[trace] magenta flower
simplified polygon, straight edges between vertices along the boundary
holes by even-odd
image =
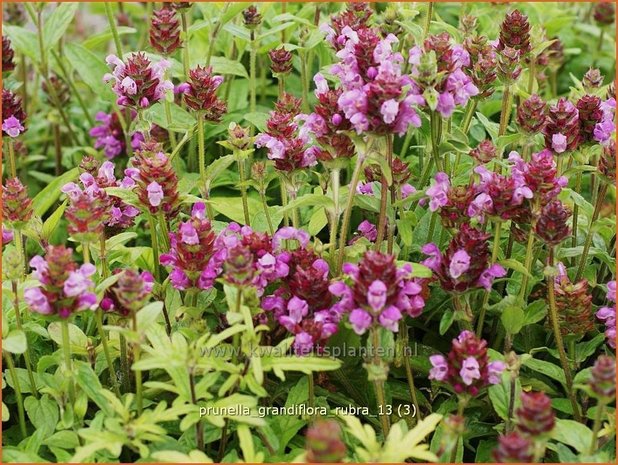
[[[606,299],[614,305],[612,305],[603,307],[596,312],[596,317],[605,324],[605,333],[608,345],[614,349],[616,349],[616,281],[610,281],[607,285],[607,292]]]
[[[444,206],[448,203],[448,192],[450,188],[450,181],[448,175],[443,172],[438,172],[435,176],[435,183],[425,191],[430,199],[429,206],[430,211],[434,212]]]
[[[126,155],[126,145],[122,127],[116,113],[109,114],[102,112],[98,112],[95,119],[101,123],[100,125],[93,127],[88,134],[96,139],[94,147],[97,149],[103,149],[104,154],[108,159],[112,159],[118,156]],[[131,145],[134,150],[139,148],[140,144],[144,139],[142,133],[136,131],[131,138]],[[132,117],[136,117],[136,112],[132,110]]]
[[[22,125],[21,121],[14,116],[10,116],[10,117],[4,120],[2,124],[2,130],[11,137],[14,138],[18,137],[21,133],[25,131],[25,127]]]
[[[411,277],[412,269],[411,265],[407,264],[398,268],[395,264],[394,257],[377,252],[367,251],[358,265],[346,263],[342,269],[351,282],[350,286],[343,281],[337,281],[329,286],[330,293],[340,299],[333,307],[337,312],[349,314],[349,320],[354,330],[359,334],[363,334],[371,325],[378,324],[394,332],[398,331],[398,321],[406,314],[412,317],[419,316],[425,304],[421,295],[422,289],[420,281]]]
[[[12,230],[8,229],[6,229],[3,224],[2,229],[2,245],[6,245],[14,239],[14,234]]]
[[[39,281],[38,285],[24,289],[24,299],[32,311],[45,315],[56,315],[62,318],[69,318],[73,313],[85,310],[94,310],[97,306],[97,298],[94,292],[94,283],[91,278],[95,271],[95,267],[90,264],[85,264],[80,267],[73,261],[72,249],[68,249],[63,246],[47,246],[45,258],[37,255],[31,259],[30,266],[34,269],[33,277]]]
[[[429,358],[432,367],[429,378],[449,385],[456,394],[468,394],[475,397],[484,388],[490,385],[500,383],[502,373],[507,366],[501,361],[490,362],[487,353],[487,341],[478,338],[470,331],[463,331],[457,338],[452,340],[452,347],[447,357],[440,355],[434,355]]]
[[[563,152],[566,151],[567,147],[567,137],[562,134],[558,133],[552,135],[552,149],[558,154]]]

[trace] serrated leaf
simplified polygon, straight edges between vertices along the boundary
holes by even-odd
[[[58,5],[44,23],[43,26],[43,43],[46,51],[55,46],[62,36],[63,36],[74,17],[79,5],[79,2],[69,2],[65,3],[59,3]]]

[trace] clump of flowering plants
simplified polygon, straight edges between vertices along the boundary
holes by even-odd
[[[611,2],[516,3],[307,3],[118,3],[40,2],[3,4],[2,78],[2,347],[3,353],[2,456],[4,462],[492,462],[615,462],[616,297],[615,8]]]

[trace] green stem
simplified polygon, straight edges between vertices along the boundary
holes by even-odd
[[[96,310],[95,314],[97,329],[100,335],[102,345],[105,357],[109,372],[110,381],[113,387],[114,391],[118,398],[121,396],[119,387],[112,358],[111,357],[108,344],[107,336],[105,333],[103,325],[103,313],[100,308]]]
[[[66,376],[68,377],[69,387],[69,400],[72,406],[75,404],[75,397],[76,399],[74,380],[72,366],[71,353],[69,332],[68,321],[65,317],[61,320],[62,338],[62,347],[64,358],[65,370],[67,371]]]
[[[331,171],[331,186],[334,205],[329,234],[329,250],[331,266],[336,267],[336,246],[337,234],[339,219],[339,199],[340,177],[340,168],[333,168]]]
[[[30,354],[30,347],[28,344],[25,351],[23,354],[26,367],[28,373],[29,381],[33,395],[38,399],[38,391],[34,376],[32,369],[31,359]],[[17,329],[21,331],[23,330],[21,313],[19,305],[18,286],[16,281],[11,281],[12,289],[14,297],[14,304],[16,321],[16,325]]]
[[[582,278],[588,255],[592,242],[594,232],[592,228],[598,217],[607,192],[607,184],[603,183],[599,190],[594,209],[589,225],[585,242],[575,280],[576,283]]]
[[[184,10],[181,14],[181,23],[184,39],[182,50],[182,58],[184,74],[187,81],[189,78],[190,61],[189,60],[189,44],[188,23],[186,13]]]
[[[197,449],[203,452],[205,450],[204,437],[204,426],[200,418],[196,425],[196,445]],[[195,376],[193,369],[192,367],[189,371],[189,380],[191,397],[193,405],[197,405],[197,399],[195,385]]]
[[[236,156],[239,174],[240,188],[242,200],[243,210],[245,225],[250,226],[250,219],[248,203],[247,192],[245,174],[245,165],[244,161],[238,156]]]
[[[315,406],[315,396],[314,381],[313,372],[311,372],[307,374],[308,386],[308,406],[312,411]],[[316,416],[312,413],[310,417],[312,419]]]
[[[348,197],[346,207],[343,213],[343,217],[342,226],[339,233],[339,245],[337,265],[335,271],[337,276],[341,274],[343,263],[345,256],[345,248],[347,236],[349,230],[351,215],[354,203],[354,198],[356,191],[365,157],[365,154],[359,154],[357,156],[357,161],[353,172],[352,179],[348,187]]]
[[[142,414],[143,403],[142,394],[142,374],[140,370],[134,370],[135,372],[136,405],[137,411],[138,416]],[[132,345],[133,351],[133,364],[135,364],[139,361],[140,353],[140,345],[137,341]],[[132,311],[132,328],[136,335],[136,337],[139,337],[136,312]]]
[[[438,214],[434,212],[429,212],[427,213],[431,215],[427,236],[425,243],[428,243],[433,241],[433,237],[435,230],[436,225],[438,218]]]
[[[463,119],[461,128],[463,133],[465,134],[469,131],[471,124],[478,102],[476,99],[469,99],[466,109],[466,112]]]
[[[65,80],[69,86],[71,90],[71,94],[75,96],[82,111],[84,115],[87,120],[90,127],[94,126],[94,122],[86,105],[82,97],[81,93],[77,88],[70,74],[67,70],[62,60],[55,50],[52,49],[51,52],[59,67]]]
[[[492,251],[491,261],[491,265],[495,264],[497,260],[498,254],[500,247],[500,243],[502,228],[501,229],[502,224],[500,221],[496,221],[494,227],[494,237]],[[490,296],[491,292],[491,288],[490,290],[484,292],[484,297],[482,307],[481,307],[478,319],[476,332],[477,336],[481,336]]]
[[[602,420],[605,409],[605,401],[599,401],[596,409],[592,432],[591,443],[588,451],[588,455],[593,456],[597,449],[597,444],[598,434],[602,425]]]
[[[404,352],[403,354],[404,364],[411,400],[414,407],[414,411],[419,420],[422,420],[422,416],[416,393],[415,383],[409,354],[408,353],[409,349],[408,328],[402,318],[399,324],[399,330],[403,337],[403,346]]]
[[[255,30],[252,29],[250,33],[250,99],[250,112],[253,113],[256,111],[256,91],[257,93],[256,85],[256,59],[257,51],[256,47]]]
[[[274,233],[274,229],[271,218],[266,198],[265,194],[262,188],[260,188],[260,193],[259,191],[261,201],[266,219],[268,226],[271,237]]]
[[[439,149],[439,145],[441,141],[442,135],[442,118],[435,110],[430,113],[431,136],[432,150],[432,155],[435,164],[438,171],[444,171],[444,165],[440,158]]]
[[[26,427],[25,418],[23,398],[18,376],[17,376],[14,362],[11,355],[8,351],[4,351],[4,353],[11,376],[13,381],[14,389],[16,396],[18,412],[18,416],[21,435],[24,440],[27,436],[27,431]]]
[[[200,111],[198,112],[197,119],[198,145],[198,158],[200,178],[200,189],[203,193],[206,188],[206,184],[207,180],[206,176],[205,155],[205,147],[204,124],[204,118]]]
[[[423,33],[423,37],[427,37],[430,27],[433,14],[433,2],[429,1],[431,2],[427,2],[427,15],[425,19],[425,23]]]
[[[525,300],[527,292],[527,287],[529,276],[532,271],[533,254],[535,238],[534,231],[534,225],[531,225],[527,241],[526,252],[524,266],[528,273],[523,275],[520,290],[519,298],[522,302]]]
[[[376,399],[379,410],[378,412],[382,429],[383,437],[385,440],[388,436],[390,427],[390,420],[387,414],[387,410],[384,386],[384,380],[380,379],[375,379],[374,384]],[[378,348],[380,345],[378,327],[374,325],[371,329],[372,345],[372,349],[373,353],[372,362],[378,368],[382,363],[379,354]]]
[[[581,416],[573,387],[573,380],[567,356],[565,350],[559,323],[555,297],[555,277],[551,275],[547,277],[547,288],[549,307],[549,316],[557,347],[561,364],[565,375],[567,395],[571,403],[575,419],[580,422],[582,421]],[[549,246],[548,267],[554,268],[554,246]]]
[[[159,246],[157,234],[156,229],[156,222],[155,217],[151,214],[149,217],[150,232],[151,238],[151,243],[153,255],[153,272],[155,279],[155,281],[160,283],[159,257]]]
[[[164,105],[167,124],[169,128],[172,124],[171,103],[164,97]],[[177,145],[175,133],[170,129],[168,129],[168,134],[170,141],[172,149],[173,151]]]
[[[508,126],[511,110],[511,90],[510,85],[506,85],[503,92],[501,108],[500,121],[499,131],[498,135],[501,136],[505,134]]]
[[[457,416],[462,417],[464,413],[468,400],[467,398],[462,396],[463,397],[459,397],[458,405]],[[457,434],[454,442],[453,449],[451,453],[450,463],[456,463],[457,454],[459,439],[459,434]]]
[[[111,5],[111,2],[104,2],[105,9],[110,29],[113,39],[115,45],[117,57],[122,60],[123,56],[122,46],[116,25],[116,21],[114,17]]]
[[[578,229],[579,211],[579,207],[576,202],[573,207],[573,212],[572,229],[573,233],[571,244],[573,248],[577,246]],[[582,177],[582,173],[580,170],[577,174],[576,179],[575,192],[579,195],[581,191]],[[577,262],[574,256],[572,262],[573,265]]]
[[[532,94],[532,92],[534,84],[536,69],[536,57],[534,56],[530,56],[529,74],[528,85],[527,90],[528,94]]]
[[[8,138],[7,142],[9,155],[8,158],[9,171],[11,178],[16,178],[17,176],[16,161],[14,147],[14,142],[12,138]]]

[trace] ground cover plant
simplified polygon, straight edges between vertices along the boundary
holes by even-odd
[[[3,462],[579,462],[615,462],[615,11],[613,3],[148,3],[3,3],[2,89],[2,424]]]

